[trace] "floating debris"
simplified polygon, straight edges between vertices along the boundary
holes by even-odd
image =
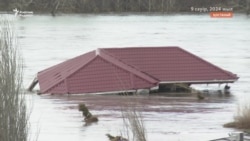
[[[80,112],[81,110],[84,117],[85,117],[84,120],[86,123],[87,124],[93,123],[94,122],[98,122],[98,120],[97,116],[93,116],[89,111],[85,104],[82,103],[78,105],[80,106],[78,107]]]
[[[109,139],[111,141],[129,141],[121,136],[117,136],[115,137],[109,134],[106,134],[106,135]]]

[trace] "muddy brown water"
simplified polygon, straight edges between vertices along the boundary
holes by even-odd
[[[52,17],[48,15],[36,15],[25,18],[17,18],[14,20],[19,41],[25,61],[24,87],[28,87],[37,72],[68,59],[73,57],[101,47],[161,46],[180,46],[189,51],[225,69],[237,74],[241,78],[236,83],[230,84],[231,88],[231,95],[227,96],[216,93],[210,94],[205,100],[200,101],[193,97],[179,97],[151,96],[146,95],[134,98],[111,95],[43,95],[27,94],[28,104],[32,107],[30,121],[32,138],[38,137],[37,141],[52,141],[56,140],[65,141],[103,141],[108,140],[105,136],[106,132],[115,135],[123,132],[123,123],[120,109],[122,105],[126,105],[128,100],[138,102],[137,106],[142,113],[145,124],[148,141],[162,140],[165,141],[195,141],[193,140],[205,141],[226,136],[231,132],[239,131],[234,129],[222,128],[223,124],[232,120],[238,103],[239,102],[249,98],[250,68],[250,18],[244,15],[236,14],[230,19],[211,19],[208,14],[194,15],[135,15],[131,14],[125,15],[61,15],[56,17]],[[98,115],[100,121],[96,124],[89,126],[84,126],[82,114],[77,110],[77,105],[82,102],[86,103],[93,114]],[[194,88],[201,89],[209,89],[215,91],[224,87],[224,85],[195,85]]]

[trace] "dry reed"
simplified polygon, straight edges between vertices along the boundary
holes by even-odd
[[[0,17],[0,141],[28,141],[28,120],[26,104],[23,89],[22,90],[23,63],[21,55],[18,49],[18,45],[16,39],[15,34],[13,30],[13,26],[11,22],[8,18],[4,17]]]
[[[146,141],[146,129],[145,127],[143,118],[142,113],[138,107],[140,107],[139,106],[136,101],[136,95],[135,95],[130,99],[129,97],[127,100],[127,106],[122,107],[121,111],[123,120],[123,130],[124,130],[128,140],[133,141]],[[132,137],[130,137],[130,132],[132,135]]]
[[[224,127],[236,128],[243,129],[250,129],[250,103],[248,102],[244,102],[244,104],[239,104],[237,108],[237,112],[235,116],[234,117],[234,121],[226,124],[224,124]]]

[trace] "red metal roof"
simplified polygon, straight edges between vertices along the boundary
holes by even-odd
[[[49,68],[38,73],[38,77],[41,93],[57,93],[61,94],[66,93],[89,93],[113,91],[118,91],[131,90],[143,88],[149,88],[155,86],[159,83],[205,83],[228,83],[236,81],[239,78],[234,74],[222,69],[198,57],[178,47],[136,47],[132,48],[105,48],[90,52],[64,62]]]

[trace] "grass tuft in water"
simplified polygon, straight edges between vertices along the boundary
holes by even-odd
[[[234,118],[234,121],[232,122],[227,123],[222,126],[230,128],[246,129],[250,130],[250,103],[245,103],[244,105],[240,104],[238,105],[237,112]]]

